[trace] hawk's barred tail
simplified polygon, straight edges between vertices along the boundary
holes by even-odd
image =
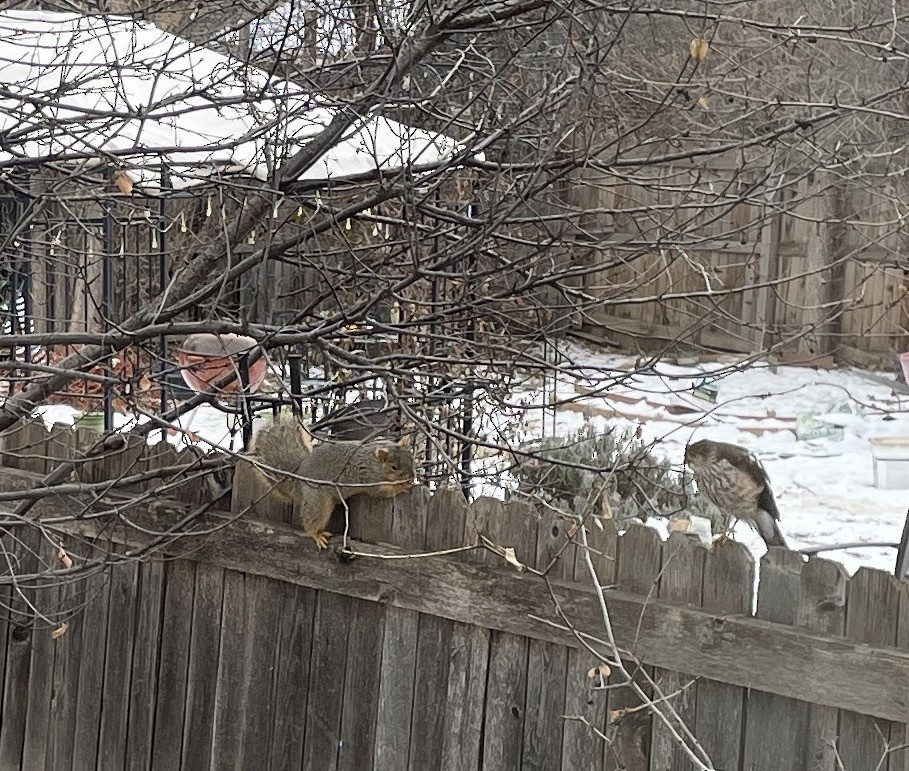
[[[788,545],[780,529],[778,521],[764,510],[759,508],[754,521],[756,528],[767,546],[781,546],[788,549]]]

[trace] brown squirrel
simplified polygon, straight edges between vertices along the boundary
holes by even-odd
[[[259,472],[274,480],[270,491],[293,505],[293,523],[313,539],[319,549],[325,549],[332,534],[326,529],[336,505],[354,496],[393,497],[410,489],[414,483],[415,472],[413,454],[405,447],[389,440],[362,441],[329,441],[313,446],[308,432],[295,421],[281,421],[260,430],[255,440],[253,451],[257,460]],[[277,482],[278,472],[284,472]]]

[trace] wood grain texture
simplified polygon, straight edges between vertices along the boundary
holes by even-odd
[[[810,694],[815,703],[841,707],[888,719],[903,719],[908,697],[893,675],[909,671],[909,654],[887,646],[871,650],[856,642],[749,618],[751,584],[744,580],[753,568],[749,554],[734,562],[721,555],[737,548],[733,541],[716,550],[719,555],[705,564],[704,601],[727,607],[719,612],[682,607],[618,590],[607,591],[617,638],[625,648],[634,648],[646,663],[713,678],[734,685],[750,687],[797,698]],[[415,610],[510,633],[577,646],[578,642],[568,631],[533,619],[538,617],[559,623],[537,577],[509,569],[493,569],[468,561],[439,556],[408,560],[357,559],[354,566],[340,563],[331,555],[307,549],[305,536],[289,528],[252,521],[240,521],[218,530],[217,538],[187,538],[180,543],[181,552],[194,545],[193,556],[201,562]],[[571,582],[551,582],[559,602],[571,602],[580,630],[597,638],[602,627],[595,595]],[[154,529],[173,521],[181,510],[161,503],[134,512],[144,526]],[[84,520],[71,525],[70,531],[87,535],[95,532],[96,524]],[[378,554],[399,554],[396,548],[361,545],[357,547]],[[143,536],[132,532],[124,539],[141,544]]]
[[[155,706],[158,696],[158,684],[157,680],[162,618],[162,602],[164,594],[164,562],[149,562],[141,565],[138,572],[136,622],[133,649],[131,682],[129,701],[125,766],[129,768],[148,768],[151,760]]]
[[[528,647],[527,680],[523,748],[523,767],[530,769],[547,769],[559,767],[561,760],[564,724],[568,651],[565,646],[543,641],[530,640]],[[535,560],[536,570],[547,571],[548,578],[558,580],[573,580],[575,552],[573,543],[569,541],[569,527],[574,524],[561,517],[546,512],[541,514],[537,524],[537,543]],[[567,605],[561,609],[571,619],[571,606]]]
[[[440,708],[438,704],[439,694],[447,693],[448,689],[454,621],[423,612],[419,620],[414,676],[411,734],[408,767],[415,770],[440,767],[447,708]],[[459,547],[463,545],[467,508],[466,502],[459,490],[441,490],[430,498],[423,548],[429,551]],[[464,737],[465,742],[470,742],[472,737]]]
[[[808,717],[805,702],[753,689],[746,694],[746,712],[744,754],[744,766],[759,771],[774,771],[789,764],[793,758],[804,757]],[[801,584],[800,574],[805,561],[796,553],[773,546],[761,559],[756,617],[777,623],[791,625],[795,622]]]
[[[51,721],[51,707],[53,699],[53,678],[57,647],[56,641],[51,637],[51,632],[56,623],[62,587],[58,582],[50,581],[34,591],[34,605],[48,621],[36,617],[31,636],[31,657],[28,687],[28,702],[22,760],[22,769],[42,769],[48,766],[48,752],[54,727]],[[54,564],[56,548],[43,538],[39,542],[35,542],[34,546],[43,564]]]
[[[659,598],[700,608],[702,600],[703,573],[707,550],[697,538],[683,533],[673,533],[663,545],[663,567],[659,588]],[[683,723],[692,732],[695,724],[697,691],[695,679],[689,674],[660,668],[654,671],[654,679],[662,696],[678,693],[667,700]],[[662,721],[653,718],[652,740],[650,760],[652,768],[685,768],[689,762],[677,739]],[[682,736],[682,727],[673,719],[672,729]]]
[[[184,768],[205,768],[213,761],[214,731],[217,689],[221,668],[229,664],[219,656],[222,625],[222,603],[229,592],[239,583],[242,591],[242,575],[232,572],[225,575],[224,571],[213,566],[200,564],[196,568],[191,627],[189,631],[189,652],[183,733],[182,764]],[[242,605],[231,603],[224,614],[231,619],[242,613]],[[231,593],[230,600],[236,600],[236,594]],[[233,714],[238,711],[234,704]],[[217,739],[224,739],[222,733]]]
[[[110,580],[106,650],[107,654],[104,672],[103,697],[99,743],[98,768],[115,770],[125,768],[130,695],[132,688],[131,681],[137,597],[138,563],[127,562],[111,567]]]
[[[272,747],[270,757],[270,771],[301,768],[309,685],[310,660],[313,635],[313,625],[317,592],[311,589],[283,583],[283,611],[277,646],[277,661],[275,675],[274,708],[274,724],[272,730]]]
[[[314,625],[309,680],[309,695],[304,745],[303,768],[331,770],[337,768],[339,749],[347,650],[354,599],[327,591],[321,591],[318,595]]]
[[[157,697],[152,744],[152,768],[164,771],[180,767],[182,753],[192,615],[195,586],[196,565],[186,560],[178,560],[165,565],[165,589],[160,640],[160,647],[157,674]]]
[[[72,761],[74,768],[94,768],[97,760],[104,681],[110,582],[109,571],[94,576],[86,582],[86,605],[80,616],[73,622],[83,624],[75,728]]]
[[[485,729],[482,754],[484,767],[503,769],[518,769],[522,767],[522,749],[524,729],[524,713],[526,702],[528,641],[525,636],[493,630],[490,635],[490,644],[486,692]],[[489,503],[488,537],[500,546],[513,548],[519,562],[532,564],[536,551],[536,517],[532,508],[522,503],[510,502],[499,509]],[[510,566],[504,569],[521,576]]]
[[[737,685],[758,686],[758,677],[763,681],[760,686],[766,689],[767,675],[779,666],[779,656],[769,656],[760,663],[751,658],[748,665],[755,676],[746,682],[730,680],[726,662],[714,661],[712,666],[693,673],[704,677],[697,684],[697,702],[694,732],[716,769],[737,768],[740,759],[744,712],[744,690]],[[754,560],[747,548],[739,543],[730,541],[714,546],[705,557],[702,599],[702,606],[705,611],[715,611],[713,625],[716,632],[721,634],[739,618],[746,618],[751,609],[754,580]],[[751,645],[744,645],[738,653],[747,657],[753,650]],[[688,651],[689,661],[699,661],[699,651]],[[774,631],[773,638],[779,640]],[[796,695],[792,690],[788,695]]]
[[[643,703],[640,698],[629,686],[623,676],[616,672],[610,679],[610,684],[621,684],[609,694],[607,735],[611,740],[606,752],[606,769],[618,771],[646,771],[649,766],[650,743],[652,719],[648,709],[632,711]],[[621,590],[633,593],[645,599],[642,614],[651,598],[656,598],[662,563],[662,545],[658,534],[651,528],[637,523],[630,525],[619,541],[616,583]],[[616,640],[622,650],[622,661],[627,672],[648,696],[652,696],[652,690],[638,669],[646,662],[641,645],[642,641],[635,624],[621,643]],[[608,606],[614,633],[618,619],[614,618],[614,608],[611,601]]]
[[[851,639],[878,645],[892,645],[896,643],[900,608],[900,582],[889,574],[880,571],[861,568],[848,582],[845,633]],[[890,734],[890,726],[885,722],[865,714],[856,714],[843,710],[840,715],[838,748],[842,763],[850,771],[862,771],[879,768],[885,771],[888,767],[888,759],[884,757]],[[879,766],[880,758],[884,758],[883,764]]]
[[[380,706],[380,718],[377,723],[373,757],[374,768],[378,770],[397,771],[407,767],[410,748],[413,702],[413,694],[419,626],[419,613],[414,610],[399,608],[387,602],[386,607],[378,690],[378,702]],[[418,487],[394,499],[392,540],[407,554],[422,550],[426,530],[430,496],[426,488]]]
[[[801,627],[840,636],[844,632],[847,577],[843,566],[835,562],[819,558],[812,558],[802,567],[798,606],[796,610],[796,624]],[[834,707],[808,704],[806,708],[807,714],[807,724],[804,748],[803,767],[811,771],[836,771],[836,748],[838,729],[838,710]]]
[[[594,730],[603,731],[606,725],[608,693],[604,688],[606,681],[600,674],[589,674],[603,664],[602,660],[585,649],[569,648],[566,678],[565,713],[566,717],[563,734],[562,768],[598,769],[603,766],[606,747],[604,740]],[[616,531],[611,519],[599,526],[588,519],[586,526],[588,544],[598,583],[602,585],[612,585],[615,575]],[[580,540],[577,536],[573,580],[583,586],[591,586],[592,579]]]

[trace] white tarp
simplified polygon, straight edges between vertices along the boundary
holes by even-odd
[[[173,187],[185,187],[216,173],[243,173],[263,180],[269,177],[269,160],[287,158],[332,120],[334,109],[293,82],[271,80],[263,72],[224,55],[197,46],[148,24],[121,17],[11,10],[0,12],[0,170],[16,159],[98,162],[115,157],[114,164],[145,185],[157,186],[162,158],[171,171]],[[366,117],[297,179],[324,182],[410,166],[427,167],[449,158],[458,149],[453,139],[373,115]]]

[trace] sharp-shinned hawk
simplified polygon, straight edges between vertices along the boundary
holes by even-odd
[[[685,463],[692,469],[699,489],[720,511],[724,518],[724,523],[728,525],[730,518],[742,519],[753,525],[767,546],[787,546],[779,526],[780,515],[774,499],[767,474],[760,462],[748,451],[736,445],[705,439],[687,445],[685,453]]]

